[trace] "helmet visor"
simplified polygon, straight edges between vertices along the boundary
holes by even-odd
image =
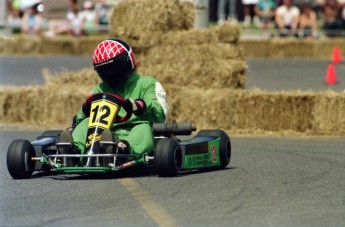
[[[105,82],[109,86],[112,88],[118,87],[124,84],[127,80],[132,70],[128,70],[128,64],[129,58],[127,52],[124,52],[109,61],[96,65],[95,64],[95,69],[98,74],[104,83]]]

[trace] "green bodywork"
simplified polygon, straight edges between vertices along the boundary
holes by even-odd
[[[221,166],[220,159],[219,151],[220,147],[220,139],[216,137],[214,137],[214,139],[208,141],[204,141],[199,143],[193,143],[193,141],[188,141],[184,143],[182,143],[182,149],[184,144],[184,153],[183,170],[187,170],[205,168],[216,166]],[[207,140],[210,137],[206,137]],[[199,137],[202,138],[206,138],[204,137]]]

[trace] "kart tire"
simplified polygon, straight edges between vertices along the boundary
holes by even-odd
[[[160,177],[172,177],[176,176],[182,167],[182,151],[180,146],[177,141],[171,138],[165,138],[163,139],[162,139],[157,142],[154,154],[154,158],[155,166],[157,172]]]
[[[46,130],[48,131],[44,131],[41,135],[42,136],[48,136],[46,137],[51,136],[55,136],[57,137],[61,134],[62,130]]]
[[[222,130],[200,130],[197,135],[204,136],[215,136],[220,138],[220,150],[219,152],[221,165],[220,168],[222,169],[226,167],[230,163],[231,157],[231,142],[229,136]]]
[[[29,178],[32,174],[34,172],[36,163],[31,158],[36,156],[34,148],[30,142],[26,140],[14,140],[10,145],[8,149],[7,156],[7,165],[8,171],[13,178],[16,179],[24,179]]]

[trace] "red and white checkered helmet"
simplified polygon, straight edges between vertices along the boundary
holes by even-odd
[[[101,42],[95,49],[93,53],[93,57],[92,62],[96,71],[102,80],[112,88],[120,86],[124,84],[134,70],[136,65],[135,62],[134,54],[131,47],[125,42],[121,40],[117,39],[108,39]]]

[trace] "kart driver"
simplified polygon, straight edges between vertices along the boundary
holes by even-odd
[[[93,57],[92,61],[95,70],[102,81],[92,89],[91,94],[102,93],[111,93],[122,97],[126,100],[119,112],[120,117],[124,115],[128,112],[133,112],[132,116],[128,121],[121,123],[114,123],[111,131],[114,135],[114,137],[119,139],[118,146],[123,153],[140,154],[154,150],[154,137],[152,127],[152,123],[163,123],[167,116],[169,108],[166,99],[166,93],[160,82],[153,78],[148,76],[141,76],[135,70],[136,65],[133,50],[127,43],[122,40],[116,39],[107,39],[98,44],[93,53]],[[76,126],[72,133],[67,130],[63,130],[59,138],[59,142],[67,142],[75,146],[62,146],[58,148],[59,153],[63,154],[80,153],[84,154],[90,111],[90,107],[84,103],[81,109],[76,115],[75,120]],[[67,165],[74,164],[70,161]]]

